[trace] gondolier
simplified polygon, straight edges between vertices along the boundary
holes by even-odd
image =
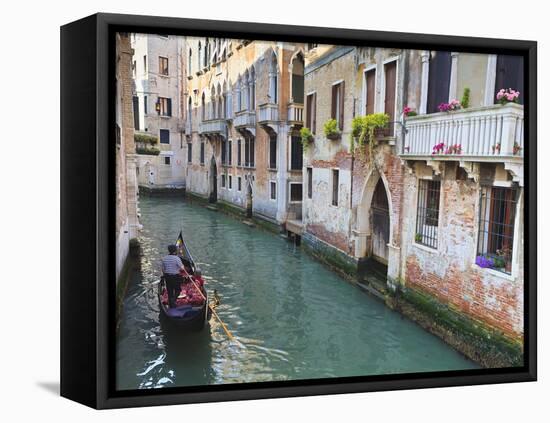
[[[162,257],[162,270],[166,284],[170,309],[176,307],[176,300],[180,293],[181,289],[181,284],[183,280],[182,276],[180,275],[180,271],[185,269],[181,259],[177,254],[178,248],[176,245],[172,244],[168,246],[169,255]]]

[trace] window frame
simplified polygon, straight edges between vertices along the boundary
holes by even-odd
[[[423,178],[419,178],[417,183],[416,204],[415,231],[413,241],[415,245],[423,247],[433,251],[438,251],[440,247],[439,237],[440,231],[443,195],[442,186],[442,181],[439,179]],[[426,223],[427,219],[433,219],[433,217],[428,217],[428,212],[435,209],[428,207],[430,195],[437,191],[429,187],[430,184],[438,184],[439,188],[437,192],[437,225],[430,225]],[[425,234],[424,231],[425,226],[430,226],[432,230],[431,234]],[[423,238],[418,242],[417,238],[419,233]],[[422,232],[419,232],[419,225],[422,224]],[[420,223],[422,218],[425,223]],[[426,185],[425,189],[420,185]],[[430,241],[426,243],[425,238]]]
[[[336,207],[340,206],[339,205],[339,195],[340,169],[338,168],[332,168],[331,171],[331,176],[330,180],[331,184],[331,206]],[[337,182],[335,187],[335,178]]]
[[[159,128],[159,144],[170,145],[171,141],[170,132],[170,130],[165,128]],[[167,138],[168,142],[163,142],[162,134],[167,134]]]
[[[159,75],[165,76],[169,76],[169,61],[168,57],[162,56],[158,56],[158,62],[159,66],[158,71]],[[165,65],[165,66],[162,65],[166,64]]]

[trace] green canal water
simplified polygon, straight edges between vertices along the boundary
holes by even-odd
[[[153,388],[213,384],[269,381],[466,369],[478,367],[442,341],[387,307],[383,303],[348,282],[281,237],[246,225],[228,216],[178,198],[158,198],[140,197],[141,221],[144,227],[140,237],[142,249],[141,267],[132,273],[124,303],[117,339],[117,389]],[[209,291],[217,290],[222,300],[217,311],[239,342],[230,342],[214,317],[201,333],[179,333],[164,327],[159,320],[159,311],[154,286],[160,275],[158,261],[165,252],[167,244],[174,242],[181,227],[191,252],[201,268]]]

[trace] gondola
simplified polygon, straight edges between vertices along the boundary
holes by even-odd
[[[162,320],[171,325],[182,329],[195,330],[201,330],[207,322],[210,316],[208,304],[208,296],[201,273],[198,269],[180,232],[176,244],[178,248],[178,255],[185,267],[185,272],[182,271],[183,280],[180,294],[176,301],[176,307],[172,308],[169,307],[167,290],[165,281],[163,276],[161,279],[158,290],[158,299],[161,317]]]

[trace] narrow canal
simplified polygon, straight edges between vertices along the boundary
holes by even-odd
[[[383,303],[349,283],[279,236],[248,226],[221,213],[175,198],[151,198],[143,196],[140,200],[143,229],[140,238],[142,249],[141,266],[132,275],[124,302],[117,342],[117,389],[129,389],[332,377],[464,369],[477,368],[476,364],[468,360],[442,341],[386,307]],[[222,300],[217,312],[240,342],[229,342],[219,323],[212,319],[203,332],[184,334],[164,331],[160,323],[157,299],[152,284],[159,279],[159,258],[165,254],[166,245],[175,241],[181,226],[184,230],[184,236],[206,279],[209,292],[217,290]]]

